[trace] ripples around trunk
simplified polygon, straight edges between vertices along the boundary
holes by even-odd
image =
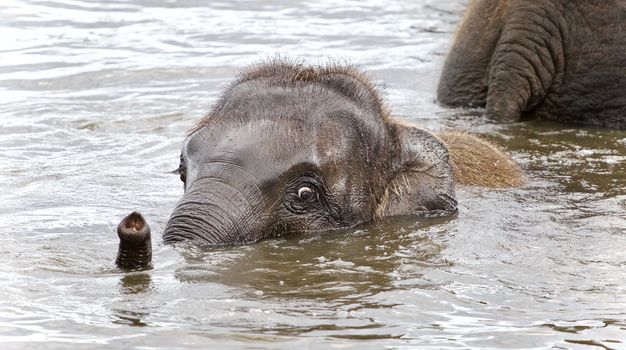
[[[466,1],[197,1],[9,0],[0,2],[0,288],[0,349],[189,348],[248,348],[271,349],[354,347],[362,349],[401,348],[519,348],[624,349],[626,309],[626,133],[533,121],[503,126],[486,125],[477,111],[444,110],[433,102],[439,72]],[[418,223],[397,221],[350,231],[284,237],[247,246],[204,249],[192,246],[173,248],[162,243],[161,234],[183,190],[174,171],[186,131],[207,112],[219,92],[243,66],[277,54],[318,62],[331,58],[357,63],[384,87],[393,114],[432,129],[457,128],[485,134],[512,153],[528,173],[529,183],[519,190],[459,189],[459,214],[452,218],[430,218]],[[113,263],[117,252],[116,219],[135,209],[143,213],[153,231],[153,270],[120,274]]]

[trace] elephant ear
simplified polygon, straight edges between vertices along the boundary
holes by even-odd
[[[454,183],[452,169],[449,162],[448,150],[442,141],[432,134],[415,126],[396,123],[399,154],[395,165],[395,175],[388,184],[385,190],[376,214],[378,218],[397,216],[442,216],[457,212],[457,202],[455,198]]]

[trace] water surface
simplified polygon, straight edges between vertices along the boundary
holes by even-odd
[[[238,1],[234,2],[170,1],[2,0],[0,12],[0,349],[194,348],[315,349],[341,348],[506,349],[626,349],[626,132],[577,127],[537,121],[500,126],[487,123],[477,111],[447,110],[435,104],[434,92],[443,60],[466,1]],[[208,110],[218,94],[241,67],[278,54],[317,63],[331,59],[358,64],[383,88],[393,114],[435,130],[454,128],[483,134],[507,149],[527,172],[528,185],[512,190],[459,189],[460,210],[457,216],[413,222],[391,222],[342,233],[285,237],[248,246],[201,251],[193,248],[177,249],[161,245],[159,234],[183,190],[174,170],[185,132]],[[113,265],[118,243],[114,226],[132,209],[144,212],[155,235],[155,270],[122,275]]]

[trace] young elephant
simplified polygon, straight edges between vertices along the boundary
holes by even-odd
[[[626,0],[472,0],[460,26],[454,43],[445,63],[438,89],[438,99],[443,105],[486,107],[487,116],[498,121],[516,121],[526,113],[553,120],[621,129],[626,129]]]
[[[190,240],[208,244],[242,244],[295,232],[325,231],[350,227],[384,217],[400,215],[446,215],[456,211],[453,174],[446,146],[443,140],[419,128],[398,123],[391,118],[377,91],[365,76],[354,68],[337,66],[311,67],[278,61],[256,66],[243,73],[223,94],[212,110],[190,133],[183,145],[179,170],[185,189],[185,194],[172,214],[163,234],[163,240],[167,243]],[[517,165],[495,149],[490,149],[486,155],[490,166],[500,161],[496,168],[486,169],[482,177],[491,179],[496,186],[506,183],[494,180],[504,173],[501,168],[515,169],[507,180],[517,181],[521,178]],[[475,144],[484,142],[476,138],[465,137]]]
[[[163,233],[164,243],[188,241],[209,245],[244,244],[296,232],[319,232],[351,227],[386,217],[406,215],[447,215],[456,212],[455,182],[500,187],[521,184],[522,174],[517,164],[487,142],[467,134],[445,133],[438,137],[422,129],[393,121],[377,91],[365,76],[354,68],[341,66],[311,67],[279,61],[252,67],[227,88],[210,113],[193,128],[183,145],[178,172],[184,184],[184,194],[171,216]],[[445,143],[455,147],[449,151]]]

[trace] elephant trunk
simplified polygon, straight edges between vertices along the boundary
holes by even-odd
[[[117,231],[120,240],[118,253],[116,261],[117,267],[123,270],[144,270],[152,268],[152,256],[151,235],[150,228],[140,213],[134,212],[124,218],[118,226]]]
[[[230,184],[222,180],[213,178],[197,180],[190,186],[170,217],[163,234],[164,243],[175,243],[185,241],[193,241],[200,244],[213,245],[246,244],[254,242],[260,239],[264,232],[260,218],[261,196],[259,188],[253,184]]]

